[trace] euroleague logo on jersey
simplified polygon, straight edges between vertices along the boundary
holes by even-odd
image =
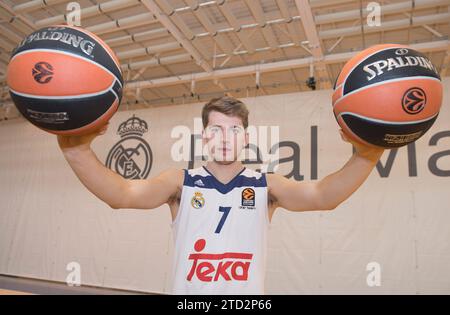
[[[242,192],[242,196],[241,205],[244,206],[254,206],[255,204],[255,193],[254,189],[250,188],[245,188]]]
[[[242,190],[241,197],[241,206],[238,208],[243,209],[247,209],[252,210],[256,209],[255,206],[255,190],[252,188],[246,188]]]
[[[190,254],[188,259],[192,261],[192,266],[188,275],[187,276],[187,280],[191,282],[195,278],[202,282],[216,282],[222,279],[226,281],[248,281],[248,274],[253,255],[250,253],[243,253],[229,252],[221,254],[214,254],[200,253],[206,248],[206,240],[202,239],[198,239],[195,243],[194,247],[195,253]]]

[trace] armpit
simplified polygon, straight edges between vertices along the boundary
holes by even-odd
[[[275,207],[277,205],[277,201],[276,197],[275,197],[271,194],[269,192],[268,197],[268,205],[271,209],[271,207]]]
[[[170,197],[168,201],[168,204],[171,205],[179,205],[181,200],[181,189],[177,189],[177,192]]]

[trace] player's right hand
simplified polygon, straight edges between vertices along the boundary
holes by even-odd
[[[63,152],[71,150],[84,150],[89,149],[92,142],[96,137],[102,135],[106,133],[109,123],[107,123],[95,131],[91,133],[85,135],[77,136],[68,136],[58,135],[57,138],[59,146]]]

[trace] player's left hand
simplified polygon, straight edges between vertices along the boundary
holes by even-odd
[[[384,149],[380,147],[366,145],[352,140],[348,137],[346,135],[342,129],[339,130],[342,140],[351,144],[354,146],[357,155],[371,161],[372,162],[376,163],[380,158],[384,151]]]

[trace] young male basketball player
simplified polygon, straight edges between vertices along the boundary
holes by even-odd
[[[349,197],[366,179],[382,154],[384,150],[353,143],[357,151],[340,170],[318,181],[312,182],[297,182],[276,174],[262,174],[244,167],[237,158],[248,142],[248,110],[242,102],[230,97],[212,99],[202,109],[203,139],[211,158],[204,167],[188,170],[168,169],[152,179],[138,180],[127,180],[103,165],[89,146],[96,136],[105,132],[105,127],[99,132],[80,137],[58,136],[59,145],[66,159],[82,183],[94,194],[114,209],[125,208],[152,209],[167,203],[171,211],[175,241],[175,252],[173,272],[173,294],[264,294],[264,286],[267,231],[268,225],[276,209],[280,207],[293,211],[332,210]],[[341,130],[342,138],[347,141]]]

